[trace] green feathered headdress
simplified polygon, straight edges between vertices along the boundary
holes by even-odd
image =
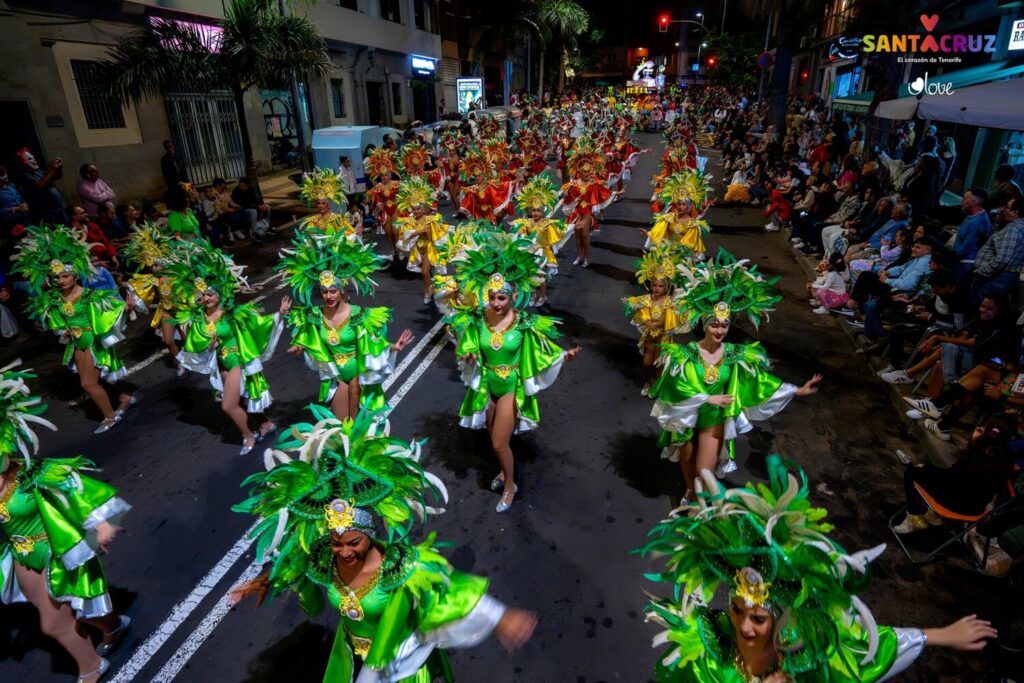
[[[248,288],[248,284],[242,273],[246,266],[236,265],[232,258],[212,246],[205,240],[194,240],[187,249],[181,249],[179,258],[174,259],[167,265],[165,272],[170,279],[175,296],[181,301],[192,302],[200,295],[209,290],[215,291],[219,296],[223,306],[228,307],[233,306],[235,293],[240,288]]]
[[[42,426],[56,431],[56,425],[40,416],[46,411],[46,406],[39,397],[32,394],[26,381],[37,376],[30,370],[15,370],[22,364],[19,358],[0,369],[0,472],[6,471],[8,457],[20,454],[26,465],[26,470],[30,465],[32,456],[38,452],[39,443],[34,426]]]
[[[748,260],[738,261],[727,251],[721,248],[713,261],[705,261],[691,268],[683,264],[677,266],[683,278],[680,295],[685,302],[685,325],[690,328],[699,321],[706,322],[713,319],[728,320],[738,314],[746,314],[756,328],[783,297],[774,286],[780,277],[766,279],[759,274],[756,266],[748,266]]]
[[[404,215],[411,213],[414,207],[421,206],[432,207],[434,203],[434,189],[424,176],[413,176],[400,182],[396,194],[396,205],[400,213]]]
[[[640,285],[644,285],[653,279],[664,279],[674,286],[680,285],[685,279],[677,267],[688,263],[693,254],[692,250],[678,242],[666,240],[647,251],[642,258],[634,262],[637,280]]]
[[[711,192],[709,178],[700,170],[685,168],[662,181],[659,197],[661,204],[666,207],[682,201],[691,201],[698,211],[703,211]]]
[[[517,208],[521,210],[530,210],[538,208],[548,212],[558,203],[558,189],[547,170],[530,179],[517,194],[515,201]]]
[[[177,241],[171,236],[152,223],[146,223],[133,233],[127,245],[123,247],[122,254],[128,262],[132,263],[139,267],[153,269],[163,266],[173,258],[177,251]]]
[[[324,200],[343,207],[347,206],[348,200],[340,175],[329,168],[316,168],[311,172],[304,174],[300,188],[299,196],[306,201],[308,206],[315,201]]]
[[[281,259],[274,269],[284,271],[284,281],[291,286],[297,300],[306,306],[311,305],[313,292],[332,287],[343,290],[350,285],[359,295],[372,295],[377,286],[372,274],[381,267],[382,258],[373,252],[373,245],[348,240],[344,234],[312,234],[307,233],[297,235],[289,248],[282,249],[280,255]]]
[[[477,249],[468,251],[456,267],[456,278],[463,293],[475,295],[481,307],[487,305],[489,291],[504,291],[518,308],[528,304],[533,289],[544,281],[543,256],[529,250],[534,246],[529,240],[505,233],[477,233],[476,238]]]
[[[329,541],[330,534],[356,530],[393,542],[407,538],[417,518],[422,522],[428,514],[443,513],[443,509],[427,505],[428,498],[447,503],[447,491],[440,479],[424,470],[420,462],[422,442],[407,442],[390,436],[383,412],[362,411],[354,418],[339,420],[324,406],[308,405],[316,422],[296,424],[284,430],[274,448],[267,449],[264,456],[265,471],[251,475],[241,485],[250,488],[249,498],[233,507],[233,511],[257,515],[261,520],[252,533],[257,540],[257,556],[262,558],[274,552],[273,564],[304,565],[315,543]],[[374,527],[375,523],[382,523],[385,528]]]
[[[878,650],[878,629],[869,609],[857,596],[870,584],[870,563],[884,551],[884,545],[850,555],[828,535],[834,528],[825,521],[826,511],[810,505],[806,475],[796,466],[792,472],[778,455],[767,457],[769,483],[724,490],[708,470],[701,474],[696,510],[682,507],[650,531],[650,541],[636,552],[661,560],[666,570],[646,576],[650,580],[672,584],[672,598],[651,601],[647,609],[648,619],[666,628],[654,640],[654,646],[669,645],[660,665],[670,672],[704,656],[730,663],[736,652],[727,642],[734,637],[727,621],[718,626],[727,636],[724,644],[716,631],[714,613],[706,608],[724,586],[730,596],[769,610],[775,616],[776,647],[783,656],[780,669],[791,676],[822,670],[833,655],[851,656],[842,650],[838,635],[858,620],[858,628],[867,636],[868,648],[861,654],[861,664],[872,662]]]
[[[88,277],[95,272],[90,260],[90,246],[86,241],[85,234],[66,226],[29,226],[24,237],[18,243],[16,253],[11,257],[14,262],[13,272],[26,278],[33,290],[41,291],[51,277],[64,272],[72,273],[80,277]]]

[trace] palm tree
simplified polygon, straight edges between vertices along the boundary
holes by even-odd
[[[534,7],[537,24],[543,27],[548,36],[546,41],[542,35],[540,58],[539,101],[543,99],[544,51],[547,41],[552,37],[558,38],[560,44],[559,91],[564,90],[565,68],[564,60],[565,48],[573,43],[577,37],[586,31],[590,22],[590,14],[574,0],[539,0]]]
[[[324,43],[315,25],[306,18],[294,15],[285,16],[279,9],[277,0],[230,0],[218,25],[219,32],[170,21],[156,22],[125,37],[111,49],[102,64],[114,93],[125,103],[138,101],[179,87],[185,82],[197,84],[205,91],[218,88],[228,89],[233,95],[239,125],[247,175],[256,183],[256,169],[243,100],[245,92],[252,88],[279,88],[288,86],[294,73],[303,73],[314,79],[326,78],[330,71],[330,63]]]

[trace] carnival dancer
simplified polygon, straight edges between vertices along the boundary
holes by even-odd
[[[661,160],[659,172],[651,181],[654,188],[651,199],[651,213],[660,213],[666,208],[660,198],[662,194],[664,183],[670,178],[678,174],[692,170],[687,162],[686,148],[671,148],[666,151]],[[704,176],[705,181],[711,176]]]
[[[473,647],[493,633],[509,651],[527,643],[537,622],[534,613],[507,607],[487,594],[488,580],[456,571],[439,552],[434,533],[417,545],[408,538],[414,522],[441,510],[428,506],[437,499],[447,502],[447,493],[441,481],[421,467],[421,443],[410,443],[376,432],[382,416],[366,411],[343,423],[320,406],[312,406],[315,424],[298,424],[284,431],[276,449],[266,452],[266,471],[249,477],[242,485],[251,487],[250,497],[233,509],[261,519],[253,534],[257,539],[257,553],[270,561],[269,571],[232,592],[233,603],[251,595],[273,598],[290,589],[308,614],[319,614],[327,603],[339,613],[340,621],[323,680],[329,682],[381,683],[451,681],[455,679],[444,649]],[[356,658],[362,659],[362,669],[356,677]]]
[[[658,683],[703,683],[856,681],[870,683],[889,680],[909,668],[927,645],[976,652],[998,635],[989,622],[970,615],[940,629],[878,627],[868,606],[858,596],[870,586],[871,562],[884,552],[884,545],[850,554],[828,535],[834,527],[825,521],[826,510],[810,506],[807,478],[801,470],[789,471],[777,454],[767,457],[769,483],[724,490],[707,469],[702,472],[703,487],[697,503],[680,509],[650,532],[650,541],[639,551],[664,563],[665,570],[648,577],[671,585],[672,597],[650,602],[646,617],[665,629],[654,638],[654,647],[668,646],[654,669]],[[727,610],[710,607],[725,588],[727,593]]]
[[[458,308],[473,307],[477,305],[475,297],[472,293],[466,293],[462,291],[454,274],[459,263],[465,259],[467,253],[478,248],[479,243],[493,233],[501,231],[495,226],[484,219],[477,221],[462,221],[448,234],[443,242],[438,248],[438,262],[444,274],[435,274],[433,278],[433,296],[435,304],[442,316],[449,316]]]
[[[533,250],[545,258],[543,265],[546,276],[539,284],[537,297],[530,304],[540,306],[546,304],[548,280],[558,274],[557,253],[569,236],[571,231],[562,220],[549,217],[558,203],[558,191],[548,174],[544,173],[536,176],[526,183],[517,196],[515,201],[517,209],[526,216],[512,222],[511,228],[515,233],[532,241],[535,246]]]
[[[443,190],[445,185],[445,180],[442,168],[438,167],[428,171],[426,167],[430,164],[431,158],[426,148],[418,142],[406,142],[402,147],[399,153],[399,160],[405,175],[405,179],[420,178],[426,181],[432,190],[431,200],[435,203],[437,198]]]
[[[315,212],[311,215],[304,217],[300,223],[299,229],[310,233],[323,234],[331,234],[340,233],[353,240],[361,240],[362,226],[353,226],[343,212],[349,203],[342,179],[338,173],[328,168],[317,168],[303,176],[299,194]]]
[[[589,268],[590,244],[590,232],[592,228],[598,232],[594,214],[599,212],[613,200],[613,193],[607,186],[604,180],[605,158],[599,150],[588,137],[580,137],[575,142],[568,158],[566,167],[570,180],[562,187],[563,197],[563,210],[567,215],[567,223],[573,227],[576,243],[577,257],[572,264]]]
[[[363,307],[349,302],[349,288],[361,296],[372,295],[377,285],[371,275],[381,267],[382,259],[372,251],[372,245],[350,242],[341,234],[316,236],[300,235],[281,254],[281,260],[275,269],[284,271],[284,281],[291,286],[297,306],[287,296],[281,307],[291,331],[290,353],[303,355],[307,366],[318,373],[320,381],[318,401],[329,406],[332,413],[340,419],[354,417],[360,408],[381,409],[385,404],[382,382],[393,373],[396,355],[414,340],[411,330],[405,329],[394,344],[387,341],[387,324],[391,320],[392,309],[384,307]],[[320,292],[323,306],[314,305],[313,293]]]
[[[374,184],[366,193],[367,200],[373,206],[379,223],[383,228],[390,249],[389,254],[383,257],[388,260],[394,260],[397,256],[397,236],[393,225],[393,221],[397,212],[397,203],[396,198],[398,187],[396,158],[393,151],[380,147],[373,150],[364,162],[364,168]]]
[[[636,275],[638,283],[649,291],[645,295],[623,298],[624,310],[630,321],[640,332],[638,347],[642,356],[644,372],[644,383],[641,394],[647,396],[652,385],[661,372],[656,360],[661,356],[662,342],[672,342],[674,336],[685,332],[683,305],[676,286],[680,276],[677,266],[686,262],[688,251],[663,247],[648,252],[635,264],[637,268]]]
[[[190,248],[191,242],[175,240],[154,224],[145,224],[136,230],[123,250],[126,263],[132,264],[139,270],[127,280],[128,296],[126,303],[131,308],[142,309],[145,313],[153,309],[153,316],[150,325],[161,337],[171,357],[177,365],[176,375],[181,378],[188,370],[177,361],[178,350],[177,341],[184,337],[184,332],[176,323],[178,302],[175,298],[171,282],[164,271],[169,262],[181,251]]]
[[[4,603],[29,602],[38,610],[41,632],[57,641],[76,662],[80,683],[95,683],[109,668],[109,662],[101,656],[111,652],[132,620],[114,613],[106,580],[96,551],[106,552],[119,530],[118,520],[132,508],[116,495],[116,489],[84,474],[93,469],[92,463],[81,456],[71,458],[37,459],[39,441],[34,429],[40,425],[56,431],[55,425],[40,416],[47,409],[38,397],[32,395],[26,381],[36,376],[29,371],[16,371],[19,361],[0,369],[0,530],[0,598]],[[102,640],[95,650],[89,637],[78,630],[76,620],[102,632]]]
[[[658,203],[666,209],[656,215],[653,227],[648,231],[640,230],[646,237],[645,250],[666,243],[677,242],[691,251],[696,259],[702,259],[706,251],[702,236],[711,230],[703,217],[712,204],[708,198],[709,189],[706,177],[700,171],[683,171],[672,176],[665,180],[661,187]]]
[[[441,215],[434,210],[432,188],[423,177],[412,177],[400,183],[397,196],[397,202],[399,217],[395,219],[394,228],[398,236],[397,246],[400,250],[409,254],[406,267],[409,271],[421,273],[423,288],[423,304],[429,304],[432,299],[432,266],[438,262],[437,246],[442,243],[451,230],[451,226],[445,224]]]
[[[692,269],[679,267],[686,281],[678,295],[684,303],[684,327],[690,329],[699,324],[699,341],[684,344],[662,343],[662,373],[648,392],[656,401],[651,413],[664,430],[659,441],[664,457],[679,461],[690,498],[695,491],[694,483],[697,472],[714,467],[725,443],[729,444],[729,458],[718,471],[722,474],[735,470],[731,443],[737,435],[752,430],[751,420],[766,420],[782,410],[794,396],[808,396],[815,393],[822,376],[816,373],[800,387],[782,381],[768,372],[768,358],[759,343],[737,344],[725,342],[734,315],[746,314],[755,327],[782,298],[773,286],[777,279],[767,280],[744,261],[738,261],[722,249],[714,260],[699,264]]]
[[[207,375],[224,412],[241,432],[243,439],[240,455],[248,454],[258,442],[276,430],[276,425],[264,414],[272,402],[269,385],[263,373],[263,363],[272,356],[283,328],[282,315],[286,311],[284,299],[278,313],[264,316],[255,303],[239,304],[234,300],[238,288],[247,284],[241,274],[243,267],[235,265],[232,259],[202,242],[182,259],[175,260],[168,268],[175,294],[182,302],[176,321],[189,326],[177,360],[189,370]],[[254,433],[248,424],[251,416],[260,426]]]
[[[477,309],[458,311],[448,319],[454,330],[458,341],[456,352],[467,391],[459,411],[461,426],[473,429],[487,428],[502,471],[491,481],[491,490],[503,492],[495,511],[504,512],[511,506],[518,489],[514,477],[514,457],[509,443],[511,435],[533,429],[539,425],[540,417],[536,394],[554,383],[564,362],[572,360],[581,350],[578,346],[564,352],[554,341],[560,336],[556,329],[557,319],[528,313],[523,309],[530,299],[531,290],[544,278],[541,258],[530,251],[528,241],[505,234],[495,234],[485,240],[458,265],[456,277],[463,292],[473,294],[480,305]]]
[[[438,166],[442,171],[445,183],[444,188],[448,198],[454,206],[459,207],[460,187],[460,181],[459,177],[461,161],[459,157],[459,150],[464,144],[462,137],[458,130],[454,128],[446,128],[439,138],[439,144],[442,154],[438,162]]]
[[[137,400],[131,393],[120,391],[118,408],[114,408],[102,382],[113,384],[125,378],[127,372],[114,347],[124,339],[125,304],[116,291],[83,287],[83,283],[95,270],[90,262],[88,246],[81,235],[64,226],[30,226],[18,245],[13,271],[27,279],[30,291],[26,312],[56,334],[65,345],[62,364],[79,375],[80,384],[102,414],[103,420],[93,433],[104,433],[119,423],[123,415]]]

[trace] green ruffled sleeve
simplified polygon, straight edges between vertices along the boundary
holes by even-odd
[[[467,311],[457,311],[446,319],[447,323],[452,326],[458,341],[455,354],[458,359],[471,354],[480,357],[479,318],[477,314]]]
[[[694,351],[687,345],[665,342],[661,344],[663,371],[652,385],[649,393],[652,398],[658,399],[668,404],[677,404],[701,394],[706,394],[707,390],[697,373],[697,362],[693,355]]]
[[[519,327],[522,331],[523,339],[520,361],[520,374],[523,380],[526,394],[533,395],[553,384],[556,379],[564,361],[565,351],[554,340],[561,336],[556,327],[558,319],[548,316],[542,316],[525,313],[520,313]]]
[[[188,326],[180,349],[186,353],[202,353],[208,350],[212,341],[212,337],[206,330],[206,317],[198,307],[180,309],[176,317],[176,323]]]
[[[254,304],[246,304],[236,308],[232,313],[232,321],[239,350],[239,356],[244,366],[255,359],[266,360],[272,355],[278,341],[282,327],[278,316],[261,314]]]
[[[390,343],[387,338],[387,326],[391,319],[392,309],[385,307],[363,308],[356,323],[357,331],[356,343],[357,351],[357,370],[361,385],[369,392],[383,396],[379,386],[386,378],[394,372],[393,356]],[[361,404],[365,406],[370,395],[361,398]]]
[[[727,393],[733,396],[734,400],[725,410],[725,414],[730,417],[735,417],[744,411],[749,419],[756,420],[767,419],[784,408],[795,394],[796,386],[785,383],[777,377],[768,372],[768,358],[759,343],[731,346],[736,355],[726,360],[733,365]]]
[[[331,360],[329,351],[322,338],[319,321],[320,313],[315,309],[307,307],[292,307],[287,316],[287,322],[291,330],[291,343],[301,347],[316,362],[325,363]]]

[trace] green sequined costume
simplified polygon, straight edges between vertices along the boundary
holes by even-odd
[[[65,301],[58,290],[54,288],[37,293],[38,300],[31,306],[48,330],[66,333],[68,338],[62,363],[75,372],[74,351],[89,351],[102,379],[108,382],[115,382],[127,376],[126,368],[114,349],[117,344],[124,340],[124,326],[125,304],[114,291],[83,288],[79,297],[72,302]]]
[[[103,521],[114,523],[131,508],[116,495],[116,489],[80,473],[91,463],[80,457],[68,459],[43,459],[27,469],[22,469],[0,499],[0,524],[5,536],[0,542],[0,595],[4,603],[28,602],[18,585],[13,565],[18,564],[45,575],[49,594],[54,600],[69,604],[79,618],[91,618],[111,614],[112,605],[102,567],[96,554],[94,530]]]
[[[514,394],[517,414],[515,433],[531,430],[539,425],[540,415],[536,394],[552,385],[556,380],[565,360],[565,351],[553,341],[560,336],[556,328],[558,319],[516,310],[513,324],[499,333],[490,329],[483,310],[457,311],[446,319],[455,331],[458,341],[456,353],[467,390],[459,411],[461,426],[474,429],[486,428],[486,410],[493,401],[507,394]],[[460,359],[472,354],[477,360],[469,365]]]
[[[306,365],[318,373],[320,379],[319,402],[329,403],[340,383],[348,383],[358,377],[360,389],[360,406],[373,410],[382,409],[386,404],[381,384],[394,370],[395,355],[387,338],[387,325],[391,318],[392,309],[385,307],[366,308],[352,304],[350,313],[345,322],[337,328],[330,328],[318,307],[293,307],[286,317],[292,333],[291,344],[302,347]]]
[[[238,367],[242,368],[241,396],[246,399],[248,412],[257,413],[266,410],[272,403],[269,385],[263,373],[263,363],[272,356],[284,327],[279,314],[263,315],[255,304],[250,303],[223,310],[222,316],[213,323],[209,322],[201,305],[194,305],[179,312],[176,322],[189,325],[177,359],[180,364],[192,371],[208,375],[212,386],[219,396],[223,391],[222,373]]]
[[[768,372],[768,359],[759,343],[743,344],[725,343],[722,360],[717,367],[707,366],[702,360],[696,341],[685,344],[663,343],[661,361],[664,366],[663,372],[650,389],[650,397],[657,399],[651,413],[663,429],[658,445],[663,447],[663,457],[676,459],[675,446],[690,441],[694,430],[724,424],[726,441],[732,441],[740,434],[752,430],[751,420],[766,420],[782,410],[795,395],[797,386],[782,381]],[[727,394],[733,396],[733,402],[724,408],[708,404],[709,396]]]

